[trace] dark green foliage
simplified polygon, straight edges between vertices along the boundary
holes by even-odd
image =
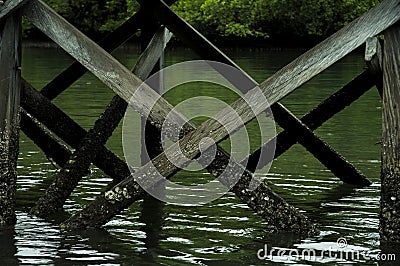
[[[364,13],[379,2],[378,0],[366,0],[362,1],[352,0],[239,0],[180,0],[174,6],[175,11],[206,35],[214,35],[245,37],[259,37],[263,38],[289,35],[298,37],[317,36],[326,36],[334,32]]]
[[[298,38],[325,37],[336,31],[377,4],[380,0],[246,0],[178,0],[173,7],[175,11],[196,28],[205,35],[214,39],[229,37],[258,39],[262,40],[268,38],[272,40],[293,37]],[[85,33],[92,35],[111,31],[138,10],[139,4],[134,0],[46,0],[44,1]],[[29,33],[30,25],[24,22],[25,33]]]

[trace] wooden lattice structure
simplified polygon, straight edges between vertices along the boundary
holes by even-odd
[[[180,124],[182,116],[174,111],[172,106],[162,98],[152,108],[146,98],[159,96],[150,87],[146,87],[132,100],[133,94],[151,72],[165,48],[165,27],[174,34],[204,59],[217,61],[239,68],[235,63],[168,7],[175,1],[147,0],[140,1],[141,9],[112,33],[97,44],[84,35],[40,0],[7,0],[0,8],[0,224],[13,224],[15,220],[16,162],[18,151],[18,126],[51,158],[62,167],[45,193],[31,210],[32,215],[43,217],[53,214],[62,209],[64,203],[92,163],[114,179],[117,184],[105,192],[100,192],[97,199],[62,223],[63,228],[99,227],[146,194],[134,179],[150,177],[154,171],[148,163],[132,174],[125,162],[103,146],[122,118],[129,102],[144,116],[146,108],[151,110],[148,122],[156,129],[160,129],[168,113],[172,127]],[[285,130],[276,136],[277,145],[276,158],[298,141],[343,182],[358,185],[369,185],[370,181],[360,172],[313,132],[327,120],[350,104],[376,84],[383,97],[383,126],[381,235],[383,240],[400,241],[400,203],[399,139],[398,127],[400,120],[400,112],[397,106],[400,102],[400,27],[396,23],[400,17],[400,0],[385,0],[370,11],[301,56],[260,84],[256,84],[271,105],[275,121]],[[229,166],[233,178],[236,173],[243,173],[231,190],[245,203],[277,230],[290,231],[306,235],[316,234],[317,230],[311,221],[277,194],[265,182],[253,191],[246,191],[258,161],[260,150],[250,155],[246,171],[240,162],[229,163],[230,156],[222,148],[218,147],[216,157],[206,170],[217,177]],[[366,59],[369,68],[362,73],[299,120],[278,101],[321,72],[360,46],[367,42]],[[76,61],[39,91],[21,77],[21,15],[25,17],[73,57]],[[117,94],[88,133],[51,102],[81,76],[88,70]],[[185,123],[180,144],[184,154],[189,158],[195,158],[199,152],[199,142],[206,136],[219,142],[239,127],[233,120],[228,131],[214,120],[208,120],[196,129],[193,124]],[[131,72],[109,54],[136,33],[140,29],[153,36]],[[244,96],[254,100],[252,109],[240,99],[231,105],[246,124],[271,106],[264,101],[257,102],[259,90],[251,90]],[[168,161],[164,151],[152,159],[159,173],[168,178],[181,169]],[[50,131],[76,150],[72,152],[49,133]],[[385,34],[385,44],[382,50],[376,35]],[[230,180],[220,179],[223,184],[230,186]],[[216,115],[224,118],[226,110]]]

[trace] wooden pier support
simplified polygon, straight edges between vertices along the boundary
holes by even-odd
[[[384,32],[385,44],[384,42],[383,65],[383,91],[382,124],[382,158],[381,181],[380,237],[382,241],[395,242],[400,242],[400,24],[396,24]]]
[[[252,89],[244,97],[251,100],[252,109],[240,99],[232,104],[234,111],[241,116],[243,122],[247,123],[263,112],[269,107],[269,103],[274,104],[312,78],[364,43],[367,38],[378,34],[399,20],[400,7],[399,0],[386,0],[373,9],[294,61],[260,84],[260,90]],[[153,106],[150,100],[159,96],[151,88],[144,86],[139,90],[134,91],[142,83],[141,79],[131,73],[104,50],[77,30],[69,23],[63,19],[40,0],[29,1],[23,9],[23,13],[29,20],[114,91],[127,102],[129,101],[136,110],[143,115],[150,111],[149,120],[155,127],[160,128],[169,112],[170,126],[166,133],[173,133],[183,119],[182,115],[171,111],[172,106],[162,98]],[[149,163],[108,191],[101,195],[83,210],[73,216],[64,223],[64,227],[86,227],[102,225],[145,194],[135,179],[150,180],[160,174],[166,177],[172,176],[186,163],[188,158],[195,158],[199,153],[198,145],[203,138],[209,137],[218,143],[243,125],[232,117],[231,110],[225,109],[217,114],[218,118],[229,121],[228,128],[222,128],[220,124],[210,119],[196,129],[191,123],[186,123],[183,129],[184,133],[180,143],[176,143],[152,160],[155,166]],[[230,156],[219,147],[215,159],[207,169],[211,174],[218,176],[221,182],[230,188],[236,195],[276,229],[304,234],[313,234],[317,231],[314,226],[306,217],[271,190],[266,183],[262,183],[255,191],[247,190],[253,175],[236,162],[229,162]],[[199,42],[204,48],[201,52],[207,60],[207,50],[214,59],[236,65],[174,13],[163,1],[152,0],[154,15],[174,31],[179,32],[181,38],[186,38],[195,48]],[[95,158],[96,151],[101,151],[105,140],[115,126],[115,119],[111,119],[111,125],[106,121],[97,121],[95,127],[77,147],[75,154],[62,171],[64,180],[80,166],[79,159],[83,156],[90,155],[91,159],[84,159],[86,165]],[[281,109],[284,119],[283,124],[287,124],[289,131],[301,130],[302,136],[295,140],[318,140],[312,132],[314,120],[310,125],[304,121],[300,121],[286,110]],[[171,163],[165,153],[174,153],[181,147],[186,158],[181,158],[178,166]],[[60,181],[60,189],[54,194],[64,194],[63,197],[67,196],[71,189],[64,187]],[[229,172],[228,178],[219,176],[225,169]],[[46,201],[40,202],[42,211],[46,206]],[[109,108],[105,114],[112,115]],[[78,183],[74,176],[73,184]],[[325,145],[319,141],[319,146]]]
[[[20,91],[21,63],[21,13],[17,11],[0,21],[0,225],[10,225],[16,223],[15,206],[15,199],[17,172],[17,165],[19,141],[19,113]]]
[[[31,209],[30,214],[41,217],[45,217],[54,213],[62,209],[64,203],[78,184],[81,179],[87,172],[87,170],[96,157],[98,153],[105,144],[123,117],[128,105],[124,99],[116,95],[112,100],[103,113],[95,123],[94,127],[90,130],[82,140],[73,154],[70,159],[60,172],[56,174],[53,182],[48,188],[44,196],[39,199],[35,206]],[[141,79],[145,79],[150,73],[164,49],[164,39],[165,37],[164,28],[161,28],[154,36],[147,47],[139,58],[137,63],[132,71]],[[150,54],[153,56],[148,56]]]
[[[359,171],[349,162],[316,135],[304,124],[280,103],[276,103],[271,107],[274,114],[274,118],[278,124],[286,129],[294,136],[298,135],[297,140],[324,165],[342,181],[346,183],[358,185],[367,185],[371,184],[367,177]],[[188,45],[199,55],[204,59],[213,60],[227,64],[239,69],[241,68],[233,62],[233,61],[186,22],[171,10],[168,6],[157,0],[148,0],[158,7],[153,9],[153,18],[158,18],[169,27]],[[247,79],[254,84],[253,87],[258,85],[243,71],[243,76],[242,80],[237,77],[227,77],[232,84],[238,81],[243,82],[243,79]],[[285,143],[277,143],[277,145],[285,145]],[[285,139],[278,139],[282,141]]]

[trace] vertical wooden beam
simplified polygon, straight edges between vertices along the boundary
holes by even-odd
[[[381,185],[380,234],[382,241],[395,242],[400,242],[400,159],[399,155],[400,147],[400,24],[398,23],[384,32],[385,39],[383,61],[383,101],[382,124],[382,154]]]
[[[21,68],[21,13],[15,12],[0,23],[0,225],[8,225],[16,223],[15,208],[15,197],[17,173],[16,168],[17,168],[19,127],[19,108]]]
[[[141,152],[142,164],[146,164],[149,160],[155,157],[162,152],[161,137],[160,132],[157,128],[147,121],[142,119],[142,148]],[[141,21],[141,51],[143,52],[149,44],[154,35],[160,27],[159,21],[152,19],[152,5],[147,2],[149,1],[140,1],[140,10],[143,14],[143,18]],[[150,74],[153,74],[160,70],[160,65],[161,61],[159,59]],[[160,91],[156,91],[160,94],[163,93]]]
[[[159,245],[160,236],[162,229],[164,210],[165,203],[155,198],[150,195],[146,195],[143,200],[140,219],[144,224],[143,229],[146,234],[146,239],[144,240],[148,256],[156,256]],[[149,160],[154,158],[163,151],[161,140],[161,130],[142,117],[142,121],[141,156],[142,165],[146,164]],[[156,20],[152,18],[152,5],[147,1],[139,1],[141,6],[140,10],[146,19],[142,19],[141,34],[141,48],[142,52],[146,49],[154,35],[159,27],[160,23]],[[158,72],[163,67],[164,61],[164,51],[163,51],[157,63],[152,70],[151,74]],[[163,27],[163,36],[160,40],[164,48],[166,46],[165,33],[167,29]],[[158,184],[158,191],[165,191],[165,183]],[[159,95],[163,93],[163,86],[159,86],[155,89]],[[160,79],[159,84],[164,81]]]

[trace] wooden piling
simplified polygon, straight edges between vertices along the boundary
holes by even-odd
[[[21,67],[21,16],[20,12],[16,11],[0,22],[0,225],[10,225],[16,223],[15,206],[15,199],[17,172],[17,165],[19,141],[19,110]]]
[[[396,24],[384,32],[383,73],[383,96],[382,119],[382,157],[381,180],[380,231],[381,240],[387,242],[400,242],[400,49],[400,24]]]

